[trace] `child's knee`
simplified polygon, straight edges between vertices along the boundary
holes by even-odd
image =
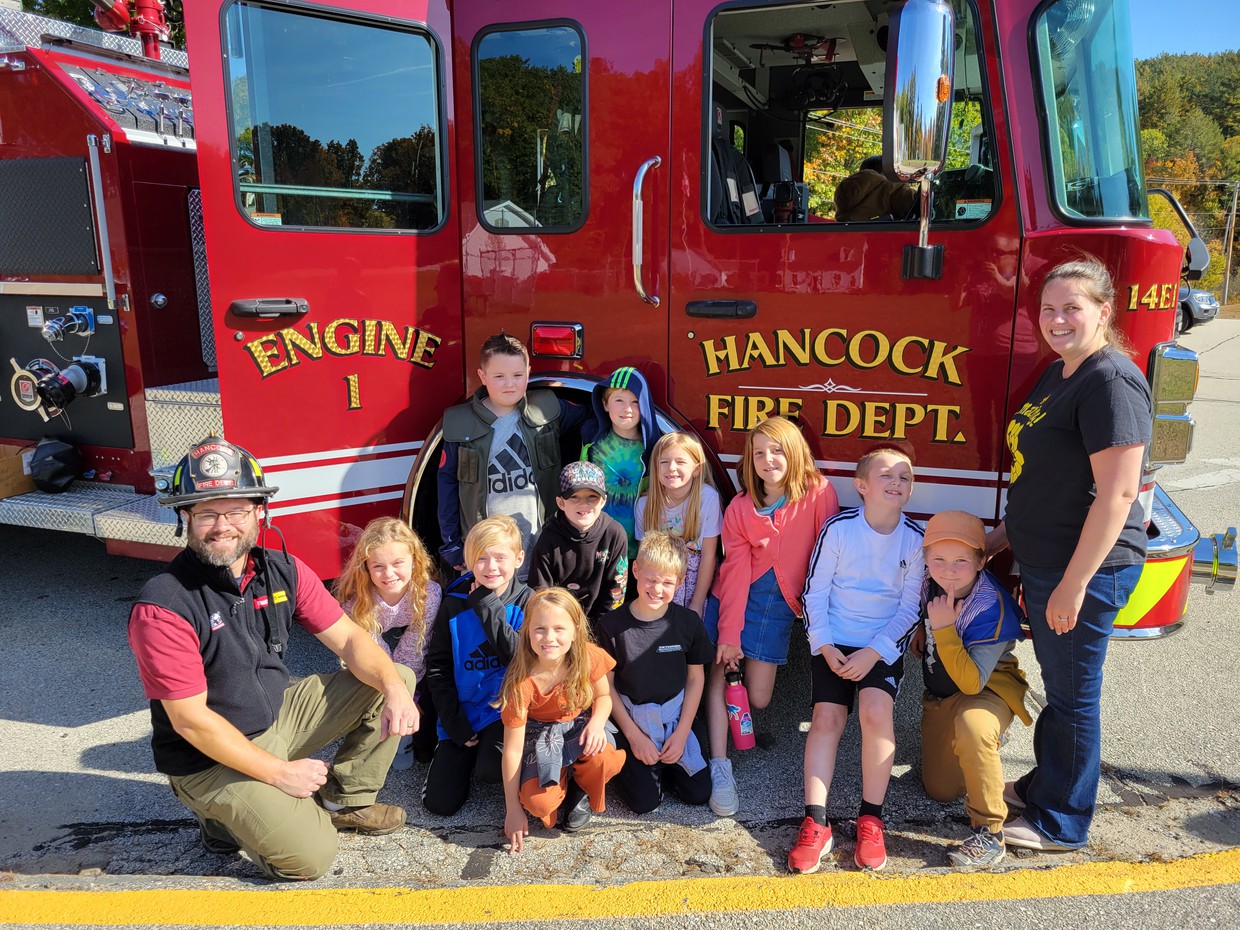
[[[814,705],[811,718],[810,733],[820,736],[830,736],[839,737],[846,726],[849,712],[846,706],[837,704],[821,702]]]
[[[998,749],[1002,739],[1002,726],[995,714],[986,708],[974,707],[965,710],[956,716],[954,729],[955,741],[958,748],[973,748]]]
[[[864,733],[887,734],[894,735],[894,726],[893,699],[884,692],[874,689],[865,689],[860,692],[858,699],[858,719]]]

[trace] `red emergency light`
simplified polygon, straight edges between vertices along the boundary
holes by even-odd
[[[535,357],[550,358],[581,359],[584,353],[584,336],[582,323],[536,322],[531,324],[531,333],[529,343],[531,355]]]

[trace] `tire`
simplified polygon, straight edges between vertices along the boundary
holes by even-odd
[[[1179,309],[1176,321],[1174,336],[1178,337],[1192,328],[1193,320],[1190,310],[1182,304]]]

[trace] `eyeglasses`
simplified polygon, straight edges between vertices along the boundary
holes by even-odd
[[[215,525],[219,518],[223,518],[227,523],[233,526],[242,526],[254,512],[257,508],[251,508],[220,513],[212,511],[195,512],[190,514],[190,519],[193,526],[200,529],[209,528]]]

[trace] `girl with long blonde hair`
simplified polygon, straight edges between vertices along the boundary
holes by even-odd
[[[427,691],[421,687],[425,672],[427,646],[442,597],[441,587],[432,578],[432,560],[419,537],[403,521],[389,517],[372,520],[365,528],[335,584],[334,593],[348,616],[371,635],[393,660],[410,668],[419,684],[417,699],[423,722],[417,734],[403,738],[392,766],[398,769],[411,768],[414,751],[420,759],[433,751],[436,717]],[[404,628],[393,650],[385,640],[384,633]]]
[[[648,493],[638,501],[635,510],[636,537],[639,541],[649,532],[666,531],[682,537],[688,547],[689,557],[684,581],[674,598],[674,603],[687,606],[701,616],[715,571],[723,515],[719,494],[711,484],[704,450],[698,438],[683,432],[673,432],[662,435],[651,452],[649,472],[653,477]]]
[[[616,666],[613,659],[591,641],[589,623],[577,598],[566,589],[553,587],[536,592],[527,602],[518,648],[508,668],[498,700],[505,729],[501,769],[506,805],[504,832],[510,842],[510,853],[519,853],[528,830],[528,811],[550,829],[563,808],[563,828],[571,832],[582,828],[595,812],[605,811],[605,785],[621,768],[627,755],[616,749],[605,727],[613,706],[607,674]]]

